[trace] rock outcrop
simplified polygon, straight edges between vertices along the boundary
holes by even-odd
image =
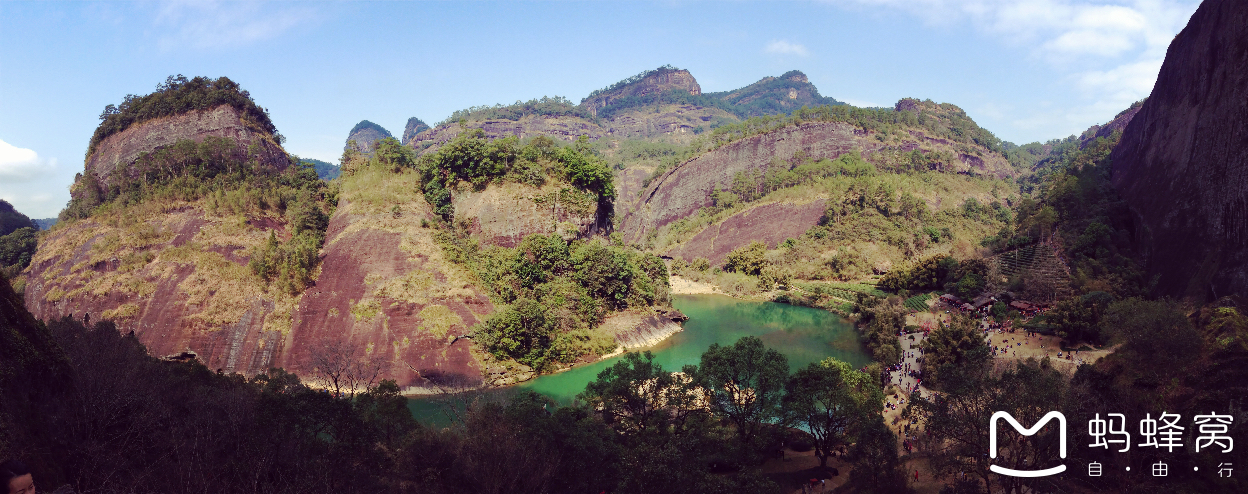
[[[432,153],[467,129],[483,129],[485,138],[494,139],[512,136],[523,138],[543,135],[568,142],[574,141],[583,134],[591,140],[595,140],[603,136],[604,130],[598,125],[578,117],[528,115],[517,121],[502,119],[491,119],[467,122],[463,125],[456,123],[446,124],[418,133],[405,143],[419,153]]]
[[[375,141],[393,136],[390,132],[379,125],[367,120],[360,121],[351,131],[344,146],[344,150],[350,149],[351,143],[354,142],[356,146],[356,150],[367,155],[373,153]]]
[[[110,178],[119,167],[127,166],[142,154],[189,139],[199,142],[210,136],[234,139],[243,150],[255,145],[259,162],[282,170],[288,163],[286,153],[270,134],[256,128],[244,120],[242,114],[231,105],[221,105],[209,110],[195,111],[149,120],[105,138],[87,158],[84,173],[93,174],[106,189],[110,184]]]
[[[700,86],[689,71],[667,67],[662,67],[656,70],[648,71],[621,82],[607,89],[593,93],[582,101],[580,105],[596,115],[597,110],[604,107],[621,98],[646,96],[651,94],[662,93],[674,89],[683,90],[694,96],[702,94]]]
[[[415,117],[411,117],[407,122],[400,142],[404,145],[408,145],[412,138],[420,133],[430,129],[430,126],[421,120]]]
[[[1248,3],[1237,0],[1205,0],[1171,44],[1152,93],[1126,128],[1113,154],[1112,182],[1138,219],[1137,238],[1147,260],[1147,270],[1158,277],[1159,294],[1205,299],[1241,293],[1248,287]]]

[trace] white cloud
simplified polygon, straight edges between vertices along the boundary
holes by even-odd
[[[1107,114],[1111,115],[1150,94],[1169,44],[1200,4],[1200,0],[823,0],[829,3],[856,8],[884,8],[898,10],[914,15],[933,25],[954,26],[967,22],[976,29],[1049,64],[1053,69],[1053,78],[1082,93],[1087,101],[1082,107],[1063,111],[1040,111],[1015,123],[1024,128],[1041,125],[1041,121],[1054,122],[1074,122],[1086,126]]]
[[[44,177],[52,173],[56,166],[56,159],[41,159],[34,150],[16,147],[0,139],[0,179],[9,182],[25,182]]]
[[[167,51],[184,46],[201,49],[228,48],[243,46],[278,36],[289,29],[313,19],[315,13],[304,4],[282,3],[265,3],[254,1],[235,2],[212,0],[170,0],[165,2],[156,17],[155,24],[168,30],[159,40],[160,49]]]
[[[784,40],[773,40],[766,45],[765,52],[774,54],[787,55],[795,55],[804,57],[808,55],[808,51],[806,47],[801,44],[791,42]]]

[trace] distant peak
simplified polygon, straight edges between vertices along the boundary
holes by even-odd
[[[674,89],[686,91],[691,95],[696,96],[702,94],[700,86],[688,70],[680,69],[669,64],[653,70],[647,70],[602,89],[594,91],[581,102],[582,106],[588,107],[591,111],[595,111],[610,104],[612,100],[624,97],[634,97],[665,92]]]
[[[795,82],[802,83],[809,83],[807,76],[802,72],[798,70],[792,70],[782,75],[781,78]]]
[[[349,133],[349,135],[353,135],[363,130],[370,129],[382,134],[386,137],[392,137],[392,134],[388,130],[377,124],[367,120],[362,120],[353,127]]]

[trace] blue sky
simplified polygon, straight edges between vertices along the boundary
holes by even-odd
[[[1200,3],[1193,0],[828,0],[824,1],[508,2],[230,2],[224,1],[0,2],[0,196],[33,217],[54,217],[68,200],[68,187],[82,167],[85,150],[103,107],[130,94],[147,94],[171,74],[227,76],[240,83],[271,115],[292,154],[336,162],[348,130],[361,119],[373,120],[398,135],[411,115],[432,124],[465,107],[560,95],[577,102],[593,90],[666,63],[690,70],[706,92],[734,89],[796,68],[806,73],[823,95],[860,105],[891,105],[903,96],[957,104],[982,126],[1017,144],[1067,136],[1107,120],[1150,92],[1168,45]]]

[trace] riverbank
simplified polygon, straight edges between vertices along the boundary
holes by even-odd
[[[684,278],[680,276],[673,275],[669,278],[672,294],[677,295],[706,294],[725,294],[717,286]]]

